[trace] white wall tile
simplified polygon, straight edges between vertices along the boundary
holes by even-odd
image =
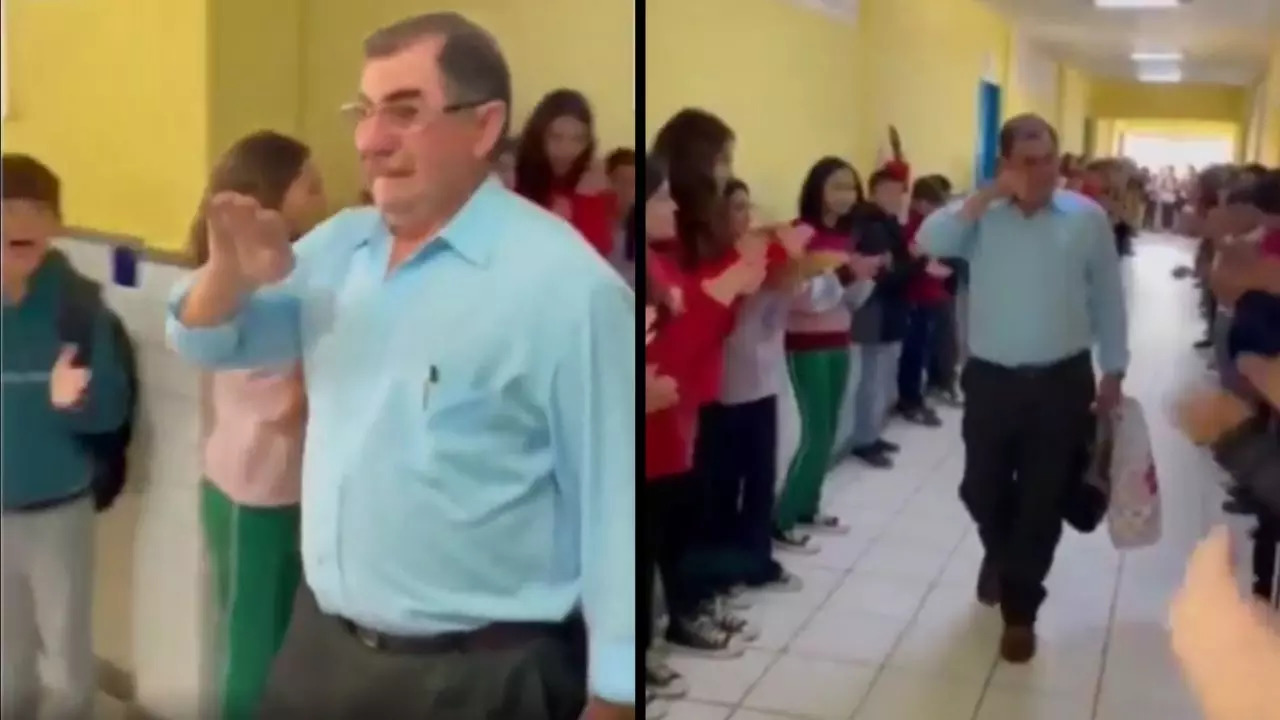
[[[201,371],[169,350],[147,345],[138,347],[137,360],[138,364],[139,382],[145,390],[171,393],[193,399],[199,397],[200,387]]]
[[[201,476],[202,373],[167,349],[164,332],[166,304],[173,284],[188,273],[187,269],[145,261],[139,264],[138,288],[119,287],[112,280],[111,247],[99,243],[65,239],[55,242],[79,271],[103,284],[104,300],[120,315],[138,350],[140,391],[138,427],[130,462],[131,477],[120,507],[104,518],[99,555],[113,558],[110,582],[100,582],[96,593],[109,595],[113,602],[99,601],[100,611],[128,615],[110,620],[126,627],[102,635],[100,653],[129,667],[135,673],[138,705],[159,717],[190,717],[193,706],[207,701],[213,647],[208,629],[213,619],[207,598],[207,572],[199,521],[199,480]],[[120,575],[125,575],[132,589],[127,603],[120,603]]]

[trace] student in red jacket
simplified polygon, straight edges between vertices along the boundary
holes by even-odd
[[[720,189],[726,178],[733,134],[721,120],[701,111],[686,110],[676,115],[657,135],[654,154],[666,166],[669,183],[651,195],[646,208],[647,253],[645,267],[649,287],[664,286],[675,307],[656,328],[655,337],[646,348],[646,366],[653,366],[655,375],[673,378],[680,398],[676,407],[646,416],[645,450],[646,518],[650,523],[656,564],[663,577],[670,622],[665,636],[674,650],[721,657],[740,656],[743,648],[732,642],[735,629],[709,610],[709,591],[683,570],[696,538],[691,531],[698,522],[700,489],[691,476],[700,409],[718,396],[724,344],[733,327],[738,298],[756,292],[766,273],[763,254],[736,252]],[[666,688],[674,673],[652,660],[648,665],[648,687]],[[674,221],[665,228],[654,219],[653,204],[662,202],[666,191],[674,204]]]
[[[535,107],[523,129],[516,154],[515,179],[516,192],[570,221],[602,256],[609,257],[613,249],[617,213],[617,204],[602,166],[595,162],[596,144],[593,115],[586,98],[576,90],[560,89],[547,94]]]
[[[636,247],[630,234],[629,218],[633,216],[636,188],[636,152],[629,148],[617,148],[606,156],[604,165],[616,203],[617,220],[614,230],[614,242],[609,259],[611,263],[634,288],[634,280],[636,256]]]
[[[951,297],[945,281],[954,273],[951,268],[934,259],[928,259],[924,265],[914,270],[907,287],[909,309],[907,330],[899,359],[897,412],[910,422],[927,426],[936,426],[941,423],[935,411],[925,401],[925,377],[927,365],[943,319],[943,313]],[[912,187],[908,220],[904,228],[909,251],[913,257],[921,257],[923,253],[918,245],[916,235],[925,218],[934,211],[946,204],[946,197],[942,189],[928,178],[920,178]]]

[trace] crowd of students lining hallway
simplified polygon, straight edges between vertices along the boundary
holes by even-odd
[[[170,341],[182,356],[210,370],[209,431],[202,453],[201,514],[218,621],[217,708],[218,717],[418,717],[624,720],[634,718],[635,308],[629,281],[634,253],[624,233],[634,197],[635,153],[622,147],[600,158],[589,100],[571,89],[543,97],[516,137],[509,136],[512,78],[491,34],[456,13],[432,13],[396,22],[366,39],[358,99],[346,106],[367,189],[362,204],[326,219],[327,196],[308,145],[280,133],[262,130],[235,143],[216,164],[190,229],[190,250],[200,268],[176,290],[168,321]],[[89,719],[96,687],[91,638],[93,492],[85,467],[95,461],[76,440],[127,423],[125,363],[100,327],[88,368],[69,351],[61,314],[74,271],[50,245],[61,234],[58,178],[34,157],[4,155],[4,717]],[[113,315],[97,297],[93,321],[101,326]]]
[[[1236,552],[1238,561],[1248,563],[1250,580],[1245,598],[1237,591],[1226,534],[1214,534],[1192,560],[1182,597],[1175,606],[1172,625],[1174,646],[1209,720],[1280,716],[1280,698],[1269,683],[1249,680],[1280,676],[1280,579],[1276,548],[1280,542],[1280,169],[1252,165],[1222,166],[1201,170],[1189,186],[1173,228],[1197,241],[1196,264],[1175,273],[1200,287],[1206,334],[1196,347],[1206,351],[1215,386],[1190,390],[1180,405],[1180,424],[1192,442],[1208,448],[1229,477],[1224,512],[1249,518],[1252,552]]]
[[[1015,117],[1001,133],[1001,169],[996,180],[958,199],[943,176],[913,177],[895,135],[895,156],[863,179],[850,162],[832,156],[817,160],[799,189],[795,221],[780,226],[753,223],[749,185],[732,172],[737,139],[727,121],[701,109],[677,112],[657,133],[645,167],[645,275],[640,281],[646,312],[645,537],[641,561],[642,639],[646,646],[646,717],[661,717],[690,687],[666,659],[674,652],[721,659],[739,657],[760,632],[740,614],[766,594],[798,591],[802,580],[785,566],[788,555],[816,552],[819,537],[850,532],[843,520],[823,511],[823,483],[846,452],[871,472],[891,467],[895,453],[911,451],[882,439],[889,419],[936,427],[938,403],[963,407],[966,465],[959,492],[987,551],[976,585],[976,602],[1000,608],[1005,624],[999,652],[1007,663],[1029,663],[1036,653],[1035,621],[1063,525],[1064,503],[1081,485],[1097,418],[1117,406],[1128,361],[1127,316],[1120,274],[1143,214],[1137,168],[1121,159],[1059,162],[1056,132],[1037,116]],[[1188,427],[1214,420],[1214,434],[1192,433],[1198,442],[1219,442],[1218,456],[1243,485],[1280,493],[1280,447],[1260,405],[1216,393],[1213,400],[1234,410],[1188,409]],[[1225,583],[1231,569],[1216,535],[1194,562],[1179,607],[1201,608],[1206,595],[1228,608],[1221,621],[1256,668],[1276,668],[1277,639],[1262,613]],[[1235,336],[1256,344],[1242,362],[1265,384],[1280,384],[1278,296],[1272,286],[1235,316]],[[1175,615],[1178,644],[1192,675],[1212,672],[1213,623],[1189,610]],[[1245,205],[1208,222],[1239,234],[1267,222],[1269,196],[1263,182]],[[778,478],[779,401],[794,395],[800,420],[800,445]],[[1225,304],[1238,302],[1240,283],[1276,282],[1276,265],[1239,263],[1233,292],[1217,295]],[[1210,720],[1257,718],[1259,687],[1232,695],[1236,710],[1216,710]],[[1238,686],[1238,679],[1198,683],[1208,708],[1223,694],[1212,686]],[[852,416],[852,447],[835,447],[842,416]],[[1095,380],[1091,349],[1103,376]]]

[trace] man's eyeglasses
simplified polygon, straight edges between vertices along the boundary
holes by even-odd
[[[398,100],[382,103],[372,103],[364,101],[354,101],[343,105],[340,109],[341,114],[354,126],[376,117],[389,127],[398,131],[407,131],[423,128],[448,115],[476,108],[487,104],[490,100],[476,100],[451,103],[442,107],[432,108],[420,102],[411,100]]]

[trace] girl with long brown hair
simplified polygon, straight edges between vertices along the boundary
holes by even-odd
[[[733,133],[719,118],[699,110],[685,110],[673,117],[657,135],[653,155],[665,166],[668,181],[655,192],[669,209],[665,224],[646,216],[647,246],[645,269],[650,282],[676,301],[668,320],[646,348],[646,365],[675,381],[680,399],[675,407],[646,417],[645,486],[655,530],[661,538],[656,561],[667,585],[668,642],[675,650],[722,657],[741,655],[743,649],[732,642],[741,620],[717,615],[709,607],[716,591],[687,572],[687,561],[699,538],[689,531],[700,522],[702,489],[692,467],[700,411],[718,398],[725,340],[733,329],[738,300],[757,291],[766,277],[764,253],[743,255],[736,250],[723,195],[730,173]],[[660,689],[670,686],[672,673],[659,662],[649,662],[648,686]],[[652,195],[646,206],[655,206]]]
[[[201,517],[213,575],[222,651],[219,685],[221,716],[228,720],[253,716],[270,668],[284,636],[301,573],[299,542],[300,516],[300,477],[306,410],[301,368],[296,365],[269,370],[214,372],[211,379],[208,436],[205,442]],[[306,144],[277,133],[265,131],[242,138],[225,153],[211,174],[204,201],[218,193],[232,191],[252,196],[265,209],[278,211],[297,240],[323,217],[326,207],[323,186]],[[207,256],[208,233],[203,204],[191,228],[191,253],[202,262]]]
[[[603,257],[612,254],[617,216],[617,201],[612,192],[602,166],[596,162],[596,141],[594,117],[588,102],[580,92],[560,88],[544,96],[533,110],[522,131],[515,154],[514,188],[517,193],[568,220]]]

